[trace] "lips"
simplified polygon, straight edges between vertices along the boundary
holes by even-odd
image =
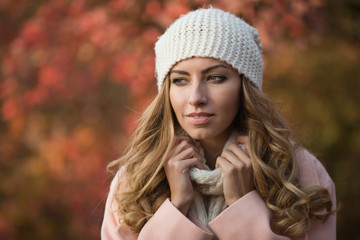
[[[214,116],[214,114],[204,112],[194,113],[196,112],[185,115],[188,120],[192,123],[198,125],[204,124],[210,121]]]

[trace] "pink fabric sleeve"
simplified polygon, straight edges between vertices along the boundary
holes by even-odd
[[[217,237],[222,240],[231,240],[235,239],[242,240],[251,239],[268,240],[273,239],[284,240],[289,238],[273,233],[270,227],[270,220],[271,214],[269,209],[268,209],[258,193],[255,190],[248,193],[226,209],[213,220],[209,224],[209,226]]]
[[[265,203],[256,191],[252,191],[241,198],[226,209],[213,220],[209,224],[209,226],[217,237],[222,240],[242,239],[281,240],[290,238],[278,235],[271,230],[270,225],[271,211],[267,208]],[[297,158],[300,174],[300,182],[303,187],[317,185],[328,189],[333,203],[333,209],[336,209],[336,197],[334,184],[325,169],[319,161],[305,149],[301,149],[297,151]],[[336,215],[334,214],[324,223],[317,219],[312,219],[310,223],[310,227],[304,239],[313,240],[336,240]]]
[[[213,220],[209,224],[211,231],[194,218],[184,216],[168,199],[163,203],[154,215],[145,225],[141,231],[138,238],[123,224],[118,222],[117,205],[114,196],[119,180],[124,176],[121,170],[115,177],[111,185],[109,195],[106,204],[104,217],[101,234],[102,240],[148,240],[155,239],[162,240],[169,239],[212,240],[213,233],[221,240],[245,239],[278,240],[285,240],[289,238],[275,234],[270,227],[270,223],[271,213],[264,202],[256,191],[248,193],[225,210]],[[331,196],[334,208],[336,208],[336,202],[335,187],[333,182],[320,162],[306,150],[303,149],[297,152],[297,157],[299,164],[300,178],[300,182],[303,187],[318,185],[327,188]],[[336,240],[336,215],[333,215],[324,223],[316,219],[311,219],[310,228],[304,240],[320,240],[324,239],[329,240]]]
[[[196,221],[195,223],[191,221],[186,217],[167,199],[156,212],[152,218],[145,225],[141,231],[139,235],[139,240],[151,239],[164,240],[172,239],[173,240],[181,240],[185,239],[192,240],[210,240],[213,235],[206,227]]]
[[[332,209],[334,210],[337,208],[336,203],[336,196],[335,187],[334,183],[321,163],[310,153],[304,149],[300,149],[297,155],[300,162],[300,168],[301,184],[305,187],[315,185],[321,186],[325,188],[329,191],[332,202]],[[336,240],[336,214],[332,214],[329,218],[324,224],[320,220],[313,218],[310,223],[310,228],[308,232],[308,239],[311,240]]]
[[[309,240],[336,240],[336,214],[334,214],[329,217],[325,223],[323,223],[319,220],[317,219],[313,219],[311,220],[309,232],[308,231]],[[333,204],[333,210],[336,209],[336,204],[335,187],[333,181],[329,182],[329,186],[327,188],[329,191]]]
[[[197,220],[190,217],[188,218],[181,213],[168,199],[164,202],[142,229],[138,237],[124,224],[119,222],[119,217],[117,208],[117,204],[114,197],[120,179],[123,178],[124,172],[124,168],[122,168],[116,175],[111,183],[110,190],[106,203],[104,217],[101,230],[101,240],[137,240],[135,239],[143,240],[166,240],[170,239],[175,240],[185,239],[194,240],[210,240],[213,235],[209,230]]]
[[[115,199],[115,193],[117,189],[119,181],[124,175],[125,168],[121,168],[115,176],[111,183],[110,188],[106,203],[103,221],[101,229],[101,240],[135,240],[137,239],[131,230],[124,225],[120,224],[119,220],[119,216],[117,212],[118,210],[117,208],[118,206]]]

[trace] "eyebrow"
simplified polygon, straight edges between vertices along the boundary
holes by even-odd
[[[214,69],[222,67],[222,68],[231,69],[227,66],[222,64],[217,64],[219,65],[215,65],[207,68],[201,71],[201,74],[205,74],[209,72]],[[181,74],[184,75],[190,76],[190,74],[188,72],[180,70],[172,70],[171,69],[170,74],[175,73]]]

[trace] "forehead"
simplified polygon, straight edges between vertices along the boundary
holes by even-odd
[[[175,70],[194,69],[201,69],[206,68],[210,66],[221,64],[226,66],[230,68],[228,69],[233,69],[231,66],[224,62],[213,58],[197,57],[193,57],[181,61],[177,63],[173,66],[171,70]]]

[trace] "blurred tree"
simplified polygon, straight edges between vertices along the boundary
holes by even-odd
[[[358,30],[358,4],[354,1],[326,1],[245,0],[241,1],[229,0],[210,1],[192,0],[165,1],[145,0],[111,0],[107,1],[85,0],[14,1],[2,0],[0,4],[0,130],[0,239],[98,239],[104,204],[110,178],[105,171],[106,164],[120,154],[139,114],[156,93],[153,46],[157,38],[173,20],[185,12],[209,4],[237,14],[258,28],[264,45],[265,60],[268,66],[265,76],[265,91],[285,103],[285,113],[299,123],[298,131],[315,151],[322,153],[321,158],[338,184],[338,192],[343,205],[354,204],[359,198],[358,181],[350,185],[351,179],[356,178],[355,168],[347,168],[355,163],[359,153],[358,109],[359,101],[357,92],[359,76],[356,70],[356,64],[359,60]],[[339,234],[344,237],[357,232],[347,230],[353,220],[358,219],[359,209],[350,211],[345,207],[340,212]]]
[[[327,23],[325,32],[305,47],[299,48],[288,41],[283,42],[282,46],[272,58],[268,65],[268,79],[267,92],[284,102],[284,113],[293,120],[295,128],[306,144],[321,160],[325,165],[336,184],[339,205],[338,220],[338,239],[360,239],[360,235],[357,230],[357,226],[360,221],[360,208],[358,204],[360,197],[360,177],[358,173],[360,154],[360,97],[359,93],[360,85],[360,74],[358,67],[360,60],[360,40],[359,36],[360,30],[360,3],[353,1],[330,1],[326,10],[326,17]]]

